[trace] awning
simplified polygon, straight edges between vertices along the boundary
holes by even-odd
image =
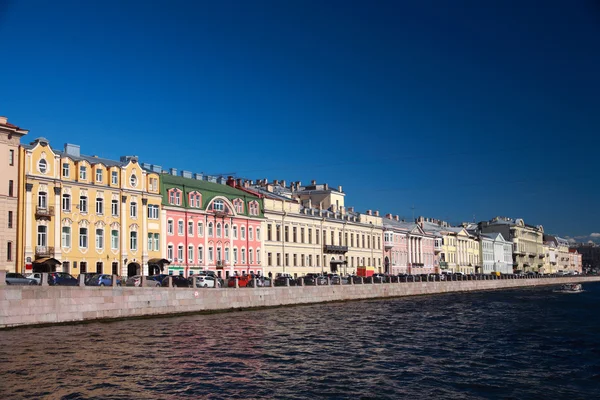
[[[154,258],[148,260],[148,265],[157,265],[162,266],[165,264],[170,264],[170,261],[166,259],[162,258]]]
[[[61,265],[62,263],[54,258],[48,257],[44,257],[46,258],[39,258],[33,261],[34,264],[44,264],[57,265]]]

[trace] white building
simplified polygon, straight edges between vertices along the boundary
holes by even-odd
[[[509,274],[513,272],[513,266],[512,251],[513,247],[511,242],[505,240],[501,233],[490,233],[486,234],[480,234],[481,246],[482,273],[489,274],[492,272],[499,272],[503,274]]]

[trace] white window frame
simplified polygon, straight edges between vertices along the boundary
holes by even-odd
[[[96,214],[99,215],[103,215],[104,213],[103,198],[99,197],[97,197],[96,200]]]
[[[118,250],[119,248],[119,230],[117,229],[111,229],[111,249],[114,250]],[[116,232],[116,236],[115,234]]]
[[[130,234],[130,250],[133,251],[137,251],[137,231],[131,231]]]
[[[61,244],[63,248],[70,248],[71,246],[71,227],[67,226],[63,226],[61,230]]]
[[[63,178],[69,178],[70,172],[70,165],[67,161],[66,163],[62,163],[62,174]]]
[[[111,184],[116,185],[118,185],[118,171],[113,171],[115,170],[111,171]]]
[[[176,222],[178,222],[178,236],[184,236],[184,221],[181,219],[180,219]]]
[[[87,180],[87,167],[83,165],[81,165],[79,169],[79,179],[82,180]]]
[[[96,238],[95,236],[96,242],[95,240],[97,250],[103,250],[104,248],[104,229],[100,228],[96,228],[95,233]]]
[[[167,234],[170,235],[174,235],[174,221],[171,219],[170,218],[167,222]]]
[[[86,249],[87,249],[89,244],[88,240],[88,236],[89,232],[87,227],[80,227],[79,230],[79,248]]]
[[[131,202],[130,205],[130,217],[133,218],[137,218],[137,202]]]
[[[103,170],[100,168],[96,168],[96,182],[102,182],[103,178]]]

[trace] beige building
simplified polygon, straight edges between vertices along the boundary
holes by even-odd
[[[499,232],[502,236],[513,243],[513,267],[514,271],[529,271],[544,272],[546,252],[544,248],[543,237],[544,231],[542,225],[536,226],[528,225],[524,223],[523,219],[514,219],[503,217],[497,217],[489,221],[481,222],[481,232],[486,233]]]
[[[302,276],[308,273],[336,272],[342,274],[356,273],[359,266],[373,266],[376,272],[384,272],[382,239],[383,233],[382,219],[377,211],[373,212],[359,213],[345,206],[345,194],[340,187],[333,188],[326,184],[318,184],[314,181],[309,185],[303,186],[297,181],[287,187],[285,181],[273,181],[261,180],[255,183],[247,181],[239,181],[238,186],[263,198],[265,220],[263,224],[264,239],[263,248],[263,269],[265,274],[289,273],[293,276]]]
[[[3,154],[0,158],[0,254],[0,270],[6,270],[10,272],[15,272],[17,263],[18,231],[18,197],[19,193],[18,189],[19,185],[19,150],[20,138],[29,132],[9,123],[6,117],[0,117],[0,154]]]
[[[24,185],[22,228],[24,238],[21,249],[25,262],[17,268],[32,271],[56,270],[75,274],[95,272],[128,276],[148,272],[148,260],[162,257],[160,249],[161,240],[159,175],[140,168],[136,156],[126,156],[117,161],[81,155],[79,146],[67,143],[62,151],[53,149],[46,138],[37,138],[30,144],[21,146],[21,155],[24,165]]]
[[[419,217],[419,220],[425,232],[440,235],[442,239],[441,244],[441,251],[439,257],[439,263],[441,272],[458,272],[467,274],[476,273],[481,266],[479,241],[476,235],[472,235],[463,227],[456,227],[450,226],[447,222],[435,219]]]

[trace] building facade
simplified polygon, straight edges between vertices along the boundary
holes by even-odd
[[[333,188],[326,184],[317,184],[315,180],[309,185],[304,186],[299,182],[293,182],[288,186],[285,181],[276,180],[272,182],[262,179],[255,182],[230,179],[229,184],[263,198],[265,219],[263,223],[264,237],[264,264],[265,273],[274,276],[279,273],[285,273],[294,276],[303,276],[309,273],[321,273],[334,272],[342,274],[356,273],[358,266],[373,266],[376,272],[384,272],[383,257],[383,231],[382,220],[377,211],[362,213],[355,212],[353,208],[345,208],[345,194],[340,187]]]
[[[21,137],[27,134],[28,131],[19,127],[9,123],[6,117],[0,117],[0,154],[3,154],[0,158],[0,258],[0,268],[12,272],[17,272],[17,265],[22,265],[22,258],[19,258],[17,249],[18,245],[18,237],[19,194],[20,175],[19,170],[21,166],[19,160],[19,146]]]
[[[555,273],[561,271],[568,271],[572,265],[570,265],[571,257],[569,251],[569,243],[566,239],[556,236],[544,234],[543,237],[544,245],[547,247],[545,263],[545,273]]]
[[[578,249],[569,249],[570,263],[568,271],[573,272],[582,273],[583,270],[582,265],[582,255],[576,250]]]
[[[401,221],[398,216],[394,216],[387,214],[383,220],[384,233],[384,264],[386,273],[396,274],[423,274],[436,272],[435,239],[435,235],[426,233],[420,225],[416,223]]]
[[[585,270],[589,270],[600,271],[600,245],[593,243],[588,243],[584,244],[580,244],[570,247],[577,250],[582,257],[582,265]]]
[[[202,271],[212,270],[222,277],[247,274],[263,275],[263,200],[259,197],[227,185],[224,179],[218,179],[184,171],[177,177],[177,170],[171,169],[169,173],[162,173],[161,178],[161,192],[163,196],[163,220],[166,227],[164,249],[167,259],[171,262],[168,272],[189,276]]]
[[[142,169],[135,156],[125,156],[117,161],[82,155],[79,146],[67,143],[62,151],[53,149],[46,138],[38,138],[28,145],[21,146],[21,154],[24,164],[24,170],[22,207],[23,239],[21,251],[25,260],[24,271],[62,271],[74,274],[97,272],[128,276],[148,273],[148,261],[162,257],[160,243],[161,228],[159,213],[161,198],[159,190],[159,175]]]
[[[480,222],[479,226],[482,233],[501,233],[504,238],[510,241],[513,245],[513,271],[529,271],[542,272],[545,264],[545,253],[543,241],[543,235],[544,233],[542,225],[536,226],[528,225],[524,223],[523,219],[514,219],[503,217],[497,217],[489,221]]]
[[[501,233],[493,233],[491,234],[480,234],[480,257],[482,264],[482,268],[481,272],[484,274],[489,274],[493,272],[499,272],[503,274],[512,274],[513,270],[512,251],[512,243],[504,239]]]

